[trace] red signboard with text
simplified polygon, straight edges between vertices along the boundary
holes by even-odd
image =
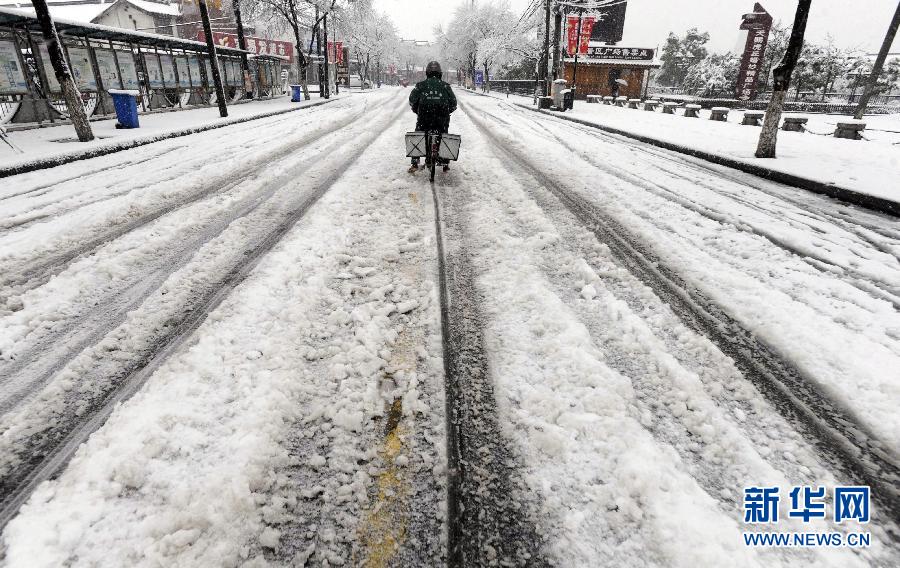
[[[260,55],[273,55],[282,57],[286,57],[288,61],[293,62],[293,51],[294,47],[292,43],[287,41],[265,39],[251,36],[245,36],[248,52]],[[238,43],[236,34],[221,32],[213,32],[213,40],[216,45],[225,47],[234,48],[238,48]],[[201,31],[198,35],[198,41],[205,42],[205,34]]]
[[[568,53],[573,56],[576,51],[576,44],[578,44],[578,53],[583,54],[587,53],[590,38],[595,20],[593,16],[586,16],[581,18],[581,35],[580,42],[577,41],[579,20],[578,16],[568,16],[568,23],[567,37],[568,41]]]

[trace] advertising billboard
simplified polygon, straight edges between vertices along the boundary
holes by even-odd
[[[27,93],[27,85],[23,70],[19,60],[17,49],[14,43],[10,41],[2,41],[0,44],[0,94],[22,94]]]
[[[89,92],[96,91],[98,87],[92,64],[91,65],[90,54],[87,48],[75,47],[69,47],[68,52],[72,74],[78,89],[83,92]]]

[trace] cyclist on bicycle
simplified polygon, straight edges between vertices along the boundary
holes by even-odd
[[[441,80],[442,72],[440,64],[436,61],[430,61],[426,67],[426,79],[416,84],[409,97],[409,102],[412,110],[417,116],[415,130],[419,132],[426,132],[430,130],[438,130],[444,133],[448,132],[451,113],[457,109],[457,100],[449,84]],[[412,158],[412,162],[409,172],[415,172],[418,168],[419,158]],[[444,162],[444,171],[449,170],[449,164]]]

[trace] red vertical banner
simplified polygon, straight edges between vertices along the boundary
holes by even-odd
[[[755,3],[754,12],[748,14],[744,14],[740,29],[748,32],[740,65],[736,87],[736,96],[739,100],[746,101],[752,100],[757,95],[757,85],[760,73],[763,69],[766,46],[773,19],[759,3]]]
[[[340,66],[344,66],[343,42],[333,42],[329,41],[327,44],[328,55],[330,63]]]
[[[594,16],[585,16],[581,18],[581,37],[579,42],[577,38],[578,34],[579,16],[568,16],[568,23],[567,35],[568,45],[568,54],[572,57],[575,53],[577,44],[578,53],[583,54],[587,53],[589,43],[595,20]]]
[[[581,41],[579,49],[579,54],[586,54],[588,50],[589,44],[595,21],[595,17],[582,17],[582,26]]]

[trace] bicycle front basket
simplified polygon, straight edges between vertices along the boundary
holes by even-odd
[[[442,134],[441,141],[438,154],[440,158],[447,160],[458,160],[459,151],[461,143],[461,138],[459,135],[449,134]]]
[[[422,157],[426,156],[426,132],[406,132],[406,147],[407,157]]]

